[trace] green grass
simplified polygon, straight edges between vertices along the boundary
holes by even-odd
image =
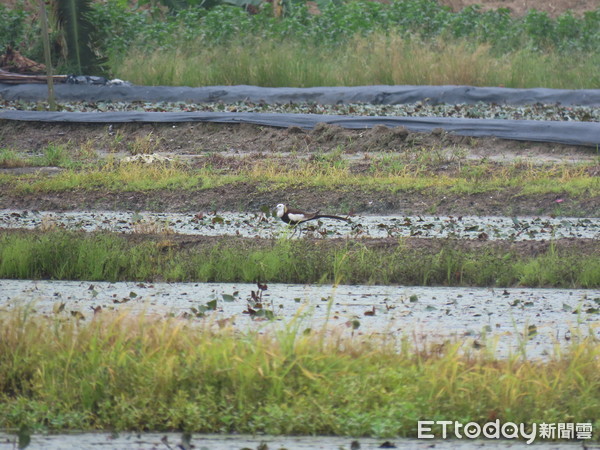
[[[74,158],[69,148],[64,145],[54,144],[50,144],[42,150],[42,155],[33,156],[7,148],[0,149],[0,167],[4,168],[27,167],[39,166],[42,167],[80,168],[84,167],[85,160],[81,158]]]
[[[155,319],[102,312],[87,323],[58,316],[45,318],[23,311],[0,315],[0,428],[42,430],[135,430],[286,434],[290,435],[417,436],[417,420],[453,420],[483,423],[496,419],[520,423],[592,422],[595,430],[600,426],[600,345],[585,339],[541,363],[516,356],[498,361],[457,342],[427,347],[401,338],[343,335],[339,332],[307,330],[301,318],[290,323],[285,330],[276,333],[240,332],[227,327],[216,332],[208,323],[195,323],[181,319]]]
[[[20,182],[14,183],[15,178],[8,176],[0,178],[0,184],[11,184],[20,192],[45,192],[62,191],[75,189],[90,190],[104,189],[114,191],[141,191],[163,189],[197,189],[205,185],[200,174],[190,172],[180,168],[163,165],[152,165],[134,164],[120,165],[110,162],[99,167],[94,166],[83,169],[68,169],[54,176],[32,175],[17,177]]]
[[[524,166],[520,163],[509,165],[494,165],[487,163],[473,163],[441,173],[435,169],[442,163],[406,160],[411,156],[382,156],[371,159],[369,169],[356,173],[345,160],[341,160],[336,152],[318,154],[310,160],[284,166],[277,159],[265,158],[251,161],[237,169],[215,169],[209,166],[196,169],[177,164],[165,165],[117,164],[113,161],[69,169],[52,176],[41,174],[15,175],[0,175],[0,184],[8,187],[18,193],[42,193],[72,190],[105,190],[114,192],[170,189],[191,190],[208,189],[230,184],[245,183],[254,183],[266,190],[294,187],[335,188],[386,190],[393,192],[412,191],[440,194],[450,193],[462,195],[505,190],[523,195],[541,195],[551,193],[559,193],[576,197],[581,196],[592,197],[600,194],[600,180],[587,172],[590,164],[543,166]],[[455,166],[459,167],[461,162],[454,162]]]
[[[600,63],[600,55],[587,55],[580,57],[571,55],[541,54],[522,49],[499,57],[488,44],[474,45],[465,41],[443,40],[427,43],[401,37],[392,33],[357,37],[334,48],[308,46],[302,43],[291,41],[283,42],[254,39],[214,46],[199,46],[192,43],[178,49],[158,50],[149,54],[146,49],[134,49],[113,69],[119,77],[143,85],[171,85],[194,86],[242,84],[279,87],[294,86],[307,87],[316,86],[401,85],[464,85],[532,88],[542,86],[556,88],[600,88],[600,80],[589,76]]]
[[[256,282],[376,284],[502,286],[561,287],[596,288],[600,286],[600,264],[597,257],[598,247],[590,246],[587,252],[553,245],[532,255],[523,255],[516,247],[492,245],[473,249],[461,248],[459,243],[450,240],[437,246],[414,248],[399,240],[398,245],[373,246],[368,243],[332,241],[230,239],[212,240],[194,248],[179,248],[175,239],[167,234],[152,240],[146,239],[133,243],[124,236],[109,234],[90,234],[49,230],[42,234],[20,233],[0,233],[0,278],[126,281],[131,280],[149,281]]]
[[[5,148],[0,148],[0,168],[9,168],[24,167],[30,165],[30,162],[17,152],[11,149]]]
[[[73,161],[68,149],[64,145],[60,145],[50,144],[45,148],[43,152],[43,156],[38,160],[39,165],[48,166],[65,167],[69,167],[73,165]]]

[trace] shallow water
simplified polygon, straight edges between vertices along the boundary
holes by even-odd
[[[263,442],[269,449],[306,450],[326,449],[331,450],[350,450],[353,442],[357,442],[362,450],[372,450],[381,448],[385,441],[401,449],[431,449],[452,450],[488,448],[493,449],[519,449],[532,448],[548,450],[567,448],[583,448],[580,442],[564,442],[556,443],[540,441],[528,445],[523,442],[508,440],[472,440],[386,439],[357,438],[322,436],[280,436],[220,435],[193,435],[190,442],[193,448],[201,450],[220,450],[257,449]],[[176,446],[182,442],[182,434],[172,433],[121,433],[117,434],[103,433],[74,433],[54,435],[33,435],[28,449],[60,450],[65,449],[153,449],[186,448]],[[0,449],[11,449],[18,448],[15,444],[16,436],[0,432]],[[586,449],[599,448],[596,444],[586,444]]]
[[[600,338],[600,289],[539,289],[517,288],[511,289],[386,286],[330,286],[272,284],[263,292],[262,309],[274,311],[275,320],[248,314],[251,291],[258,291],[256,285],[239,283],[160,283],[0,280],[0,310],[8,310],[29,305],[39,313],[51,315],[60,308],[64,315],[81,313],[87,321],[99,306],[103,311],[122,310],[168,317],[183,317],[196,322],[209,321],[213,324],[230,325],[242,330],[253,329],[267,330],[283,326],[295,317],[301,317],[301,329],[327,326],[358,337],[373,334],[406,337],[419,345],[453,339],[466,342],[469,349],[487,344],[496,356],[502,357],[525,350],[528,357],[546,357],[552,353],[556,344],[567,344],[582,335],[594,334]],[[197,312],[206,308],[203,319],[196,317]],[[206,306],[214,299],[216,303],[214,311]]]
[[[402,237],[448,238],[494,240],[543,240],[565,238],[583,238],[600,239],[600,218],[503,217],[485,216],[369,216],[351,216],[351,223],[327,219],[305,223],[303,235],[326,238],[331,237],[373,238]],[[34,211],[6,209],[0,211],[0,228],[44,229],[59,228],[87,231],[107,231],[123,233],[170,232],[187,235],[220,236],[232,235],[268,238],[279,237],[289,233],[289,227],[277,219],[262,213],[254,214],[225,212],[213,214],[200,214],[106,211]]]
[[[590,334],[600,337],[600,289],[504,289],[392,286],[324,286],[272,284],[262,294],[263,305],[275,312],[275,320],[268,320],[245,314],[252,291],[258,292],[257,285],[237,283],[161,283],[0,280],[0,312],[29,306],[38,314],[66,316],[80,313],[85,321],[94,316],[93,309],[128,311],[164,317],[178,317],[196,324],[207,322],[213,326],[229,325],[241,330],[253,329],[263,331],[282,328],[294,317],[303,321],[300,330],[327,326],[358,339],[374,334],[385,334],[395,338],[405,336],[419,345],[453,339],[465,343],[465,350],[478,352],[486,342],[494,342],[491,352],[500,357],[525,350],[527,357],[546,358],[561,345]],[[314,449],[350,449],[354,440],[364,449],[378,449],[386,441],[401,449],[423,449],[435,447],[442,450],[488,448],[496,449],[533,447],[542,449],[583,448],[576,441],[549,442],[538,438],[532,445],[512,440],[451,440],[383,439],[318,436],[299,437],[293,436],[193,435],[191,441],[193,448],[211,450],[258,449],[263,442],[271,449],[305,450]],[[27,449],[148,449],[177,448],[183,435],[176,433],[71,433],[54,435],[36,434]],[[0,449],[16,448],[17,435],[0,432]],[[197,309],[211,301],[216,301],[216,308],[205,312],[205,318],[195,317],[191,308]],[[357,321],[360,327],[353,330],[352,323]],[[536,327],[530,337],[531,325]]]

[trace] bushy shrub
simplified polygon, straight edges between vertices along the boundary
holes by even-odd
[[[4,5],[0,4],[0,53],[3,53],[6,47],[10,45],[23,52],[30,54],[35,48],[35,40],[39,34],[39,28],[37,23],[33,23],[33,21],[29,14],[22,8],[10,9]]]
[[[150,52],[160,49],[186,49],[191,42],[205,46],[226,45],[259,38],[275,42],[295,42],[299,44],[336,46],[356,37],[377,33],[388,33],[423,40],[443,38],[467,40],[475,45],[486,44],[498,55],[523,50],[536,52],[585,53],[598,54],[600,47],[600,8],[577,18],[569,12],[555,18],[549,17],[546,13],[532,10],[522,17],[511,17],[508,9],[483,11],[476,5],[455,13],[435,0],[395,0],[390,4],[361,0],[344,1],[318,1],[321,13],[317,15],[309,14],[305,3],[286,2],[286,14],[281,18],[274,18],[269,3],[264,3],[257,14],[250,14],[242,8],[224,4],[209,9],[181,0],[176,8],[132,6],[130,2],[119,0],[108,0],[94,3],[90,17],[98,29],[95,39],[96,52],[114,61],[120,60],[133,48]],[[0,5],[0,45],[6,45],[12,38],[23,42],[28,35],[26,13],[22,10],[10,10]],[[36,46],[29,41],[25,47],[31,51]],[[186,4],[192,5],[186,9],[181,7]]]
[[[186,41],[200,41],[207,45],[220,45],[249,36],[277,40],[294,40],[312,45],[319,44],[337,44],[358,34],[365,35],[375,32],[394,32],[425,39],[443,36],[467,39],[491,45],[495,51],[502,53],[523,49],[538,51],[597,51],[600,47],[600,9],[585,14],[582,19],[568,12],[554,19],[543,12],[531,10],[521,18],[511,18],[508,9],[485,11],[474,5],[456,13],[432,0],[397,0],[388,5],[380,3],[360,0],[341,3],[331,1],[322,4],[320,15],[310,15],[304,4],[291,4],[284,18],[274,19],[267,5],[259,14],[251,15],[242,9],[227,5],[220,5],[209,10],[202,8],[179,9],[158,19],[147,10],[131,9],[118,0],[110,0],[95,5],[94,20],[103,31],[99,37],[99,46],[111,55],[122,54],[134,44],[152,49],[181,47]]]

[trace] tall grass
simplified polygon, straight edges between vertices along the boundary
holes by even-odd
[[[179,249],[174,236],[166,235],[132,244],[125,236],[54,231],[42,234],[20,233],[0,233],[0,278],[37,279],[41,278],[114,281],[137,280],[248,282],[327,283],[368,284],[507,286],[516,285],[538,287],[578,287],[591,288],[600,286],[600,273],[596,247],[590,245],[589,252],[553,246],[532,255],[521,255],[517,248],[490,245],[486,248],[466,249],[451,240],[439,246],[416,248],[405,245],[371,246],[368,242],[316,241],[280,239],[276,241],[226,238],[188,249]]]
[[[572,345],[564,353],[558,351],[547,363],[512,358],[502,361],[476,355],[464,345],[449,343],[429,349],[410,341],[380,336],[363,337],[333,332],[303,330],[302,322],[293,322],[282,332],[265,334],[251,332],[243,334],[227,328],[212,332],[209,324],[194,324],[181,319],[160,320],[102,312],[89,322],[33,316],[26,311],[0,315],[0,427],[60,430],[69,429],[140,430],[289,434],[324,434],[366,436],[417,436],[417,420],[453,420],[483,423],[496,419],[521,423],[591,422],[597,430],[600,414],[600,345],[587,341]]]
[[[555,18],[533,9],[521,17],[512,16],[507,8],[483,11],[479,6],[471,6],[455,13],[435,0],[397,0],[387,3],[360,0],[319,2],[320,14],[310,14],[303,2],[286,2],[286,15],[275,19],[267,2],[258,14],[249,14],[241,8],[223,5],[208,9],[200,7],[198,2],[167,2],[172,9],[142,8],[121,0],[96,1],[87,17],[95,30],[93,52],[109,59],[106,69],[116,76],[140,83],[143,78],[151,85],[171,83],[193,85],[241,83],[295,86],[343,84],[405,83],[415,84],[434,83],[504,85],[514,87],[538,86],[580,88],[599,88],[600,80],[597,71],[600,44],[600,9],[586,12],[581,18],[568,11]],[[14,42],[26,56],[39,61],[41,54],[35,36],[39,34],[37,16],[19,1],[13,10],[0,6],[0,46]],[[408,55],[399,57],[384,50],[378,65],[364,49],[358,54],[359,67],[353,67],[354,54],[361,46],[360,41],[393,49],[405,47],[400,39],[406,39],[430,53],[425,56],[434,62],[431,73],[423,63],[412,77],[384,77],[377,68],[389,65],[389,56],[407,66],[418,62],[418,58]],[[193,64],[188,50],[205,53],[202,64]],[[56,63],[66,69],[65,57],[58,57]],[[431,74],[450,70],[439,79]],[[452,58],[464,68],[473,68],[468,72],[453,64]],[[488,55],[500,57],[493,66]],[[488,76],[489,68],[498,64],[499,68]],[[221,59],[229,59],[228,63],[218,67]],[[465,49],[455,42],[469,42]],[[176,57],[183,58],[186,64],[180,64]],[[475,60],[474,67],[463,63]],[[145,76],[151,70],[156,77]],[[515,71],[521,61],[525,66]],[[510,71],[503,74],[502,65]],[[151,56],[147,62],[142,54]],[[417,48],[412,53],[419,57]]]
[[[439,40],[432,42],[423,42],[416,39],[408,39],[396,34],[375,33],[367,36],[358,36],[333,48],[325,46],[308,46],[300,42],[290,41],[279,42],[252,38],[214,46],[204,46],[191,44],[173,49],[158,50],[150,53],[142,49],[134,49],[113,69],[118,76],[138,84],[151,85],[183,85],[190,86],[246,84],[264,86],[347,86],[384,84],[393,85],[464,85],[516,87],[587,88],[600,87],[600,79],[588,76],[600,65],[600,55],[576,55],[542,54],[523,49],[499,56],[494,52],[489,44],[476,44],[461,40]]]

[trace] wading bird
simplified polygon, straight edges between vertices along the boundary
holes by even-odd
[[[311,220],[326,219],[342,220],[340,221],[350,222],[349,218],[339,217],[341,216],[319,214],[319,211],[313,213],[309,213],[290,208],[283,204],[278,204],[276,207],[276,215],[284,222],[291,226],[295,226]]]

